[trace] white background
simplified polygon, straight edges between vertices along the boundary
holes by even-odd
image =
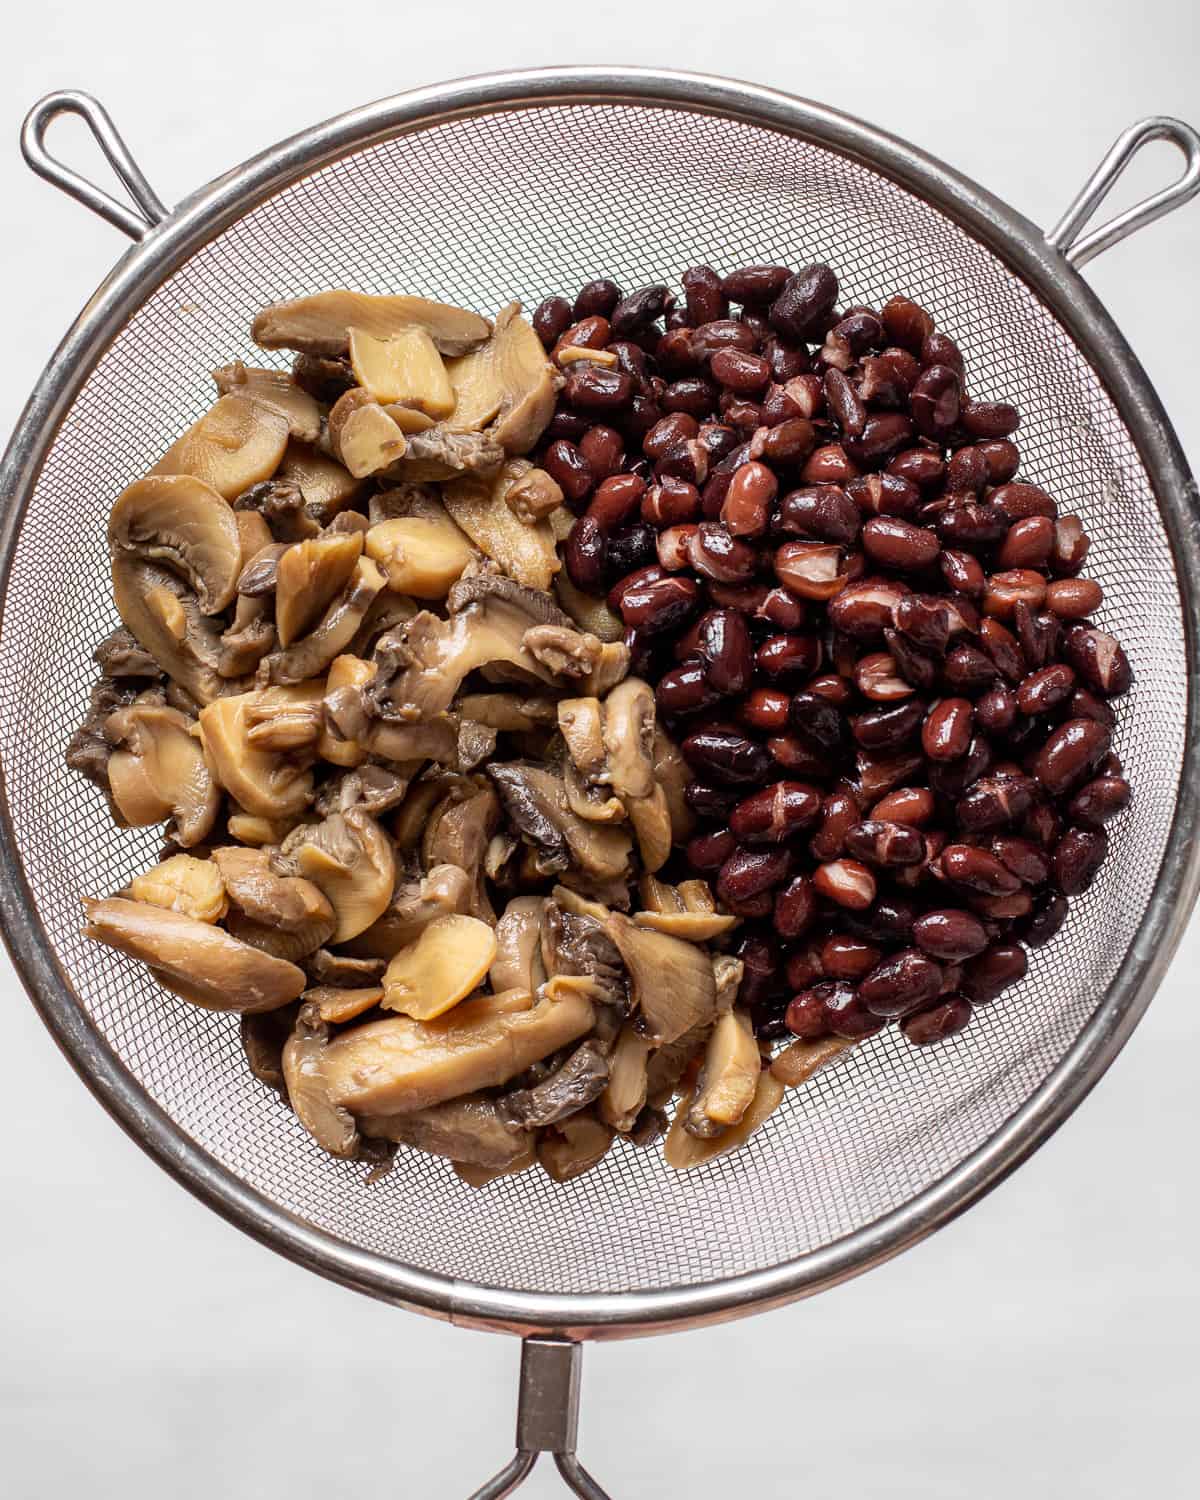
[[[1200,1486],[1196,1439],[1200,1179],[1197,1168],[1200,931],[1194,923],[1163,990],[1118,1065],[1065,1129],[995,1195],[925,1245],[869,1276],[806,1304],[720,1329],[588,1351],[580,1453],[616,1497],[739,1497],[745,1494],[1000,1500],[1194,1496]],[[203,7],[42,2],[9,9],[0,59],[0,217],[5,293],[0,432],[8,429],[56,340],[123,247],[122,237],[26,173],[16,135],[26,107],[50,88],[83,87],[105,100],[151,180],[168,203],[283,136],[353,105],[446,77],[506,67],[615,61],[727,73],[814,97],[872,120],[949,161],[1043,224],[1051,223],[1120,128],[1149,112],[1200,118],[1200,13],[1190,0],[812,5],[677,3],[342,5],[209,0]],[[132,1146],[73,1077],[1,959],[4,1064],[0,1103],[0,1495],[26,1497],[340,1497],[463,1497],[511,1451],[516,1344],[403,1315],[319,1281],[255,1245],[191,1200]],[[1088,274],[1143,360],[1195,463],[1200,462],[1200,201],[1098,261]],[[1163,145],[1145,154],[1134,185],[1157,185],[1177,161]],[[74,124],[62,124],[54,147],[91,161]],[[522,1493],[559,1493],[548,1468]]]

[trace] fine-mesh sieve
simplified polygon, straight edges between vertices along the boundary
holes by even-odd
[[[961,1211],[1022,1160],[1074,1108],[1124,1043],[1158,983],[1197,891],[1200,664],[1196,606],[1200,559],[1196,488],[1166,417],[1134,357],[1075,267],[1200,189],[1200,137],[1174,120],[1146,120],[1122,136],[1051,236],[933,159],[848,117],[767,90],[687,75],[609,69],[496,76],[438,87],[366,107],[288,140],[166,212],[96,102],[76,93],[50,96],[28,118],[24,142],[29,163],[136,241],[81,314],[38,383],[0,469],[4,606],[0,667],[0,913],[13,960],[54,1035],[102,1102],[159,1162],[231,1221],[304,1265],[362,1291],[448,1320],[525,1334],[517,1458],[478,1495],[505,1495],[548,1450],[577,1494],[603,1495],[574,1459],[579,1339],[661,1331],[770,1307],[831,1285],[889,1257]],[[1047,485],[1093,535],[1089,568],[1105,587],[1103,621],[1121,635],[1137,675],[1116,739],[1135,791],[1099,878],[1020,988],[941,1048],[914,1049],[886,1030],[794,1093],[745,1150],[687,1174],[672,1174],[655,1152],[613,1150],[596,1172],[561,1187],[529,1172],[473,1193],[442,1162],[408,1152],[380,1183],[323,1154],[243,1064],[234,1018],[200,1011],[160,991],[141,969],[81,939],[79,897],[117,889],[157,851],[155,830],[117,832],[97,791],[65,768],[62,752],[87,700],[93,644],[114,625],[103,536],[109,505],[211,401],[210,368],[238,357],[262,363],[247,330],[265,302],[331,286],[414,291],[491,311],[516,294],[529,303],[603,273],[630,287],[699,261],[728,266],[763,259],[835,264],[848,302],[877,304],[900,289],[924,303],[964,348],[978,392],[1021,405],[1022,476]],[[1078,236],[1135,149],[1153,138],[1171,139],[1188,157],[1180,182],[1084,238]],[[63,110],[84,115],[137,207],[120,204],[46,155],[44,129]],[[64,520],[74,539],[71,568],[61,565]]]

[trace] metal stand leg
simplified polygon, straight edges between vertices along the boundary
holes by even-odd
[[[607,1494],[585,1470],[576,1456],[582,1346],[567,1339],[532,1337],[523,1341],[516,1439],[517,1452],[508,1466],[474,1493],[469,1500],[502,1500],[522,1484],[542,1452],[551,1453],[560,1473],[570,1490],[582,1500],[610,1500]]]

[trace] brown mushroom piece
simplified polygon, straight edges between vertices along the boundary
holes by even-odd
[[[308,632],[347,583],[363,551],[362,534],[330,531],[288,547],[275,558],[275,619],[280,645],[286,647]]]
[[[762,1069],[760,1055],[748,1012],[735,1008],[719,1017],[708,1039],[702,1069],[684,1121],[684,1130],[697,1138],[710,1139],[737,1125],[753,1101]]]
[[[291,441],[288,445],[274,482],[290,484],[300,491],[305,513],[316,529],[328,525],[358,497],[366,481],[354,477],[342,464],[312,446]],[[280,534],[281,540],[298,539],[303,537],[288,538]]]
[[[594,1039],[582,1043],[545,1079],[531,1087],[509,1092],[498,1101],[498,1111],[504,1117],[528,1131],[559,1123],[591,1105],[604,1091],[609,1078],[610,1066],[606,1049]]]
[[[385,966],[385,960],[370,958],[356,958],[324,948],[320,948],[305,960],[304,966],[311,982],[316,986],[351,988],[369,987],[377,984],[383,973]]]
[[[598,1001],[623,1016],[628,1008],[627,973],[619,950],[605,929],[604,924],[609,915],[607,909],[598,906],[599,917],[591,913],[565,910],[556,887],[556,899],[546,903],[540,925],[542,966],[549,976],[584,976],[593,983]]]
[[[433,427],[409,435],[405,454],[389,466],[386,477],[404,481],[423,482],[444,482],[465,475],[493,475],[505,461],[505,451],[488,432],[460,432],[452,430],[447,423],[437,423]]]
[[[614,1138],[614,1130],[590,1113],[578,1113],[548,1129],[537,1143],[537,1158],[544,1171],[557,1183],[565,1183],[594,1169],[608,1152]]]
[[[476,555],[467,536],[454,521],[441,501],[422,498],[418,486],[410,486],[415,493],[410,500],[406,512],[370,526],[365,543],[367,554],[380,566],[392,591],[425,599],[443,599]]]
[[[486,318],[453,306],[410,295],[376,296],[338,288],[270,305],[255,317],[250,334],[259,347],[270,349],[285,348],[317,356],[345,357],[350,351],[350,329],[357,329],[378,339],[394,338],[410,328],[424,329],[442,354],[461,356],[487,339],[491,330]]]
[[[365,764],[336,776],[326,781],[314,801],[314,809],[323,816],[357,807],[377,818],[401,805],[405,798],[412,777],[421,769],[422,762],[415,761],[400,765]]]
[[[107,763],[108,783],[114,802],[124,821],[131,826],[148,826],[170,819],[172,838],[185,849],[204,841],[213,827],[220,809],[220,790],[209,771],[201,745],[191,732],[191,724],[181,712],[165,706],[136,702],[113,713],[105,724],[105,736],[115,747]]]
[[[683,843],[692,835],[696,820],[685,798],[686,787],[693,777],[679,749],[660,727],[656,727],[653,740],[652,761],[655,782],[663,790],[670,819],[672,840],[676,843]]]
[[[157,679],[160,675],[158,664],[125,627],[118,627],[100,642],[94,650],[92,659],[99,667],[103,676],[109,679]]]
[[[467,475],[444,486],[443,497],[447,511],[464,533],[509,576],[526,587],[546,590],[561,567],[554,533],[547,519],[528,522],[519,519],[507,501],[510,490],[533,470],[533,465],[524,459],[509,460],[495,475]]]
[[[468,1000],[435,1021],[421,1022],[402,1016],[365,1024],[340,1034],[327,1049],[324,1067],[334,1101],[357,1114],[410,1113],[461,1095],[503,1085],[531,1065],[588,1033],[593,1023],[593,1008],[587,997],[577,993],[531,996],[526,992],[514,991]]]
[[[381,404],[412,408],[432,419],[449,417],[455,406],[455,396],[442,357],[429,333],[418,327],[404,328],[389,336],[379,337],[361,328],[351,327],[349,335],[349,361],[359,385]]]
[[[598,638],[579,631],[572,625],[535,625],[527,630],[523,639],[524,646],[537,661],[557,677],[585,681],[591,677],[603,654],[604,644]]]
[[[322,617],[309,633],[266,659],[266,666],[272,683],[283,685],[303,683],[325,671],[336,657],[346,651],[360,628],[373,601],[384,587],[386,581],[370,558],[360,557],[343,589],[329,604]]]
[[[607,694],[603,704],[603,736],[606,758],[604,777],[618,795],[624,798],[641,799],[649,797],[655,789],[653,750],[655,727],[655,704],[653,690],[641,678],[627,677]]]
[[[495,928],[496,953],[489,972],[489,979],[494,991],[499,992],[512,988],[522,988],[534,993],[547,977],[541,954],[541,932],[547,898],[535,895],[517,897],[509,901]]]
[[[466,872],[453,865],[438,865],[423,876],[406,876],[398,882],[382,915],[349,945],[350,952],[359,957],[371,957],[388,960],[420,934],[432,921],[445,914],[467,912],[473,898],[473,882]]]
[[[561,699],[557,707],[557,724],[573,763],[583,777],[590,781],[598,781],[604,772],[606,757],[603,716],[600,700],[594,697]]]
[[[289,419],[275,410],[241,394],[222,395],[205,414],[174,443],[151,470],[150,476],[193,476],[213,489],[227,501],[232,501],[251,486],[272,478],[283,458],[289,438]]]
[[[131,899],[181,914],[202,922],[216,923],[224,916],[228,908],[227,892],[219,868],[213,861],[180,854],[168,857],[133,879],[128,886],[128,894]]]
[[[664,1160],[675,1170],[688,1170],[705,1164],[720,1156],[740,1149],[777,1108],[784,1094],[784,1087],[768,1070],[760,1073],[753,1099],[739,1122],[714,1138],[701,1139],[689,1133],[684,1127],[692,1102],[690,1097],[682,1102],[669,1129],[664,1148]]]
[[[108,543],[115,567],[123,559],[141,559],[171,569],[188,584],[204,614],[222,611],[233,599],[242,562],[241,540],[235,515],[219,493],[199,479],[188,475],[150,476],[127,487],[111,509],[108,526]]]
[[[498,1173],[509,1170],[527,1157],[533,1143],[526,1130],[502,1117],[495,1100],[481,1094],[472,1094],[409,1113],[397,1114],[359,1114],[359,1127],[369,1136],[413,1147],[458,1163]]]
[[[302,969],[237,940],[221,928],[151,905],[114,897],[101,900],[85,900],[86,935],[150,966],[156,977],[181,996],[207,1009],[247,1013],[271,1010],[297,999],[307,983]]]
[[[357,1154],[359,1139],[357,1127],[350,1113],[333,1102],[325,1077],[324,1062],[329,1044],[330,1031],[315,1005],[305,1004],[301,1008],[293,1030],[283,1049],[282,1068],[288,1099],[300,1123],[323,1149],[337,1157],[352,1158]]]
[[[662,1045],[651,1051],[646,1064],[647,1107],[658,1109],[665,1107],[675,1095],[694,1064],[698,1064],[712,1026],[712,1021],[696,1026],[674,1042]]]
[[[278,958],[296,961],[314,952],[332,937],[337,923],[333,907],[317,886],[305,878],[278,875],[272,868],[269,854],[265,850],[230,846],[214,849],[211,859],[222,877],[232,907],[225,924],[234,937]]]
[[[330,412],[327,425],[327,438],[330,451],[355,479],[365,479],[382,472],[401,459],[408,450],[408,441],[403,429],[391,413],[362,388],[356,386],[340,397]]]
[[[239,360],[213,371],[213,378],[220,395],[234,394],[246,397],[265,406],[287,422],[290,436],[305,443],[316,443],[321,431],[321,414],[319,405],[313,395],[299,386],[289,373],[276,370],[249,367]]]
[[[857,1045],[859,1039],[846,1039],[838,1037],[828,1037],[815,1040],[797,1039],[782,1050],[771,1064],[770,1070],[774,1078],[787,1087],[797,1087],[808,1081],[815,1073],[832,1061],[843,1052]]]
[[[64,757],[66,766],[82,775],[105,792],[114,821],[120,826],[124,820],[113,802],[108,782],[108,766],[114,747],[106,732],[106,726],[110,716],[139,697],[133,682],[120,686],[106,678],[101,678],[91,685],[88,706],[83,719],[74,731],[67,745]]]
[[[520,302],[509,303],[497,316],[491,338],[473,352],[453,361],[447,369],[455,397],[452,425],[465,431],[489,428],[496,441],[510,454],[525,454],[533,448],[552,416],[560,378],[530,323],[521,314]]]
[[[553,586],[558,603],[579,630],[592,634],[606,644],[621,643],[625,628],[619,616],[609,609],[602,598],[584,593],[575,587],[564,569],[555,575]]]
[[[718,954],[713,956],[712,962],[716,989],[717,1009],[719,1015],[725,1013],[731,1009],[737,1000],[745,969],[744,961],[728,954]]]
[[[518,520],[527,525],[534,525],[544,520],[551,520],[551,527],[556,541],[561,538],[551,518],[563,509],[564,495],[561,488],[548,472],[537,466],[525,468],[507,489],[503,498]]]
[[[648,871],[655,872],[662,868],[670,856],[672,845],[672,830],[670,813],[665,792],[656,782],[649,796],[639,798],[625,797],[624,804],[636,837],[642,864]]]
[[[648,1083],[648,1064],[651,1045],[633,1024],[626,1024],[621,1030],[611,1056],[608,1081],[598,1104],[598,1112],[602,1120],[619,1133],[628,1134],[633,1128],[646,1102]]]
[[[276,643],[276,634],[271,612],[269,597],[251,597],[239,594],[233,622],[220,636],[220,652],[217,663],[218,674],[227,679],[240,679],[254,672],[261,660],[272,650]]]
[[[710,959],[697,945],[637,925],[620,913],[611,913],[604,927],[620,952],[629,975],[633,1005],[640,1014],[640,1024],[645,1034],[659,1046],[676,1040],[700,1025],[707,1027],[716,1015],[716,987]]]
[[[298,757],[264,747],[262,734],[252,740],[252,732],[290,709],[321,704],[320,683],[288,687],[277,687],[221,698],[203,708],[198,719],[204,757],[215,779],[247,813],[270,819],[287,818],[301,813],[312,799],[311,754]]]
[[[222,657],[222,620],[205,616],[188,584],[168,568],[130,555],[119,555],[113,558],[112,576],[114,601],[124,624],[152,656],[169,679],[198,704],[207,704],[230,690],[234,683],[220,675]]]
[[[430,1021],[444,1014],[475,991],[487,975],[498,948],[492,926],[474,917],[461,914],[444,914],[431,921],[413,942],[394,954],[383,977],[383,1009],[403,1013],[419,1021]]]
[[[303,492],[294,479],[284,477],[282,472],[273,478],[251,487],[233,501],[236,516],[251,514],[260,516],[275,542],[289,544],[316,536],[320,530],[320,523],[310,515]],[[274,586],[272,573],[271,590]]]
[[[292,1031],[295,1021],[295,1006],[286,1006],[273,1011],[243,1015],[240,1020],[240,1042],[250,1070],[255,1078],[286,1098],[286,1088],[283,1072],[283,1049]]]
[[[299,826],[287,837],[272,861],[273,868],[280,874],[299,874],[319,887],[332,905],[338,921],[331,940],[338,945],[364,932],[375,923],[390,903],[395,877],[395,859],[392,844],[383,829],[359,807],[329,816],[321,824]]]
[[[472,915],[494,924],[495,916],[482,881],[482,863],[489,843],[499,824],[500,806],[495,790],[487,781],[477,780],[458,786],[433,809],[426,823],[421,843],[422,862],[426,869],[445,864],[455,865],[465,871],[472,882],[473,896],[469,909]]]
[[[632,850],[631,836],[622,828],[586,821],[570,809],[563,777],[550,768],[531,762],[491,763],[486,771],[498,789],[511,824],[537,851],[542,872],[564,871],[573,866],[598,882],[617,881],[627,878]]]
[[[331,1024],[345,1024],[360,1017],[368,1011],[377,1007],[384,994],[382,986],[378,984],[353,988],[319,985],[307,989],[302,996],[303,1003],[315,1007],[321,1021]]]

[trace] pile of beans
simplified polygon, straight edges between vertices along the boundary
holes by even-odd
[[[969,395],[962,353],[922,307],[900,295],[881,308],[837,308],[839,281],[829,266],[751,265],[722,276],[706,266],[685,270],[678,300],[661,284],[626,293],[605,279],[540,304],[533,323],[565,378],[539,461],[557,479],[577,517],[563,552],[570,579],[621,615],[636,672],[655,685],[659,712],[695,775],[687,797],[700,822],[679,862],[713,882],[722,906],[744,918],[738,950],[746,965],[742,994],[761,1037],[865,1037],[897,1019],[910,1042],[931,1043],[958,1031],[1027,971],[1025,948],[1051,940],[1107,853],[1106,823],[1129,803],[1130,789],[1110,745],[1115,719],[1109,702],[1130,688],[1130,665],[1117,639],[1088,623],[1104,596],[1082,573],[1090,538],[1043,487],[1018,480],[1017,409]]]

